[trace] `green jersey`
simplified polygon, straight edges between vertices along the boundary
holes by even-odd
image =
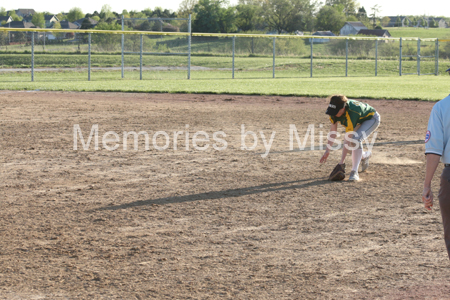
[[[354,131],[354,128],[359,124],[363,123],[363,122],[372,118],[376,111],[373,107],[365,103],[354,100],[348,100],[345,108],[345,112],[342,116],[338,117],[334,116],[330,116],[330,121],[334,124],[339,121],[346,129],[346,132]]]

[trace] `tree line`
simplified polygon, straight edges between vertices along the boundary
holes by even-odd
[[[306,32],[321,31],[331,31],[337,34],[345,23],[351,21],[360,21],[368,28],[381,28],[390,22],[388,17],[380,17],[379,13],[381,8],[376,4],[367,11],[354,0],[326,0],[324,5],[316,0],[239,0],[238,4],[234,6],[229,4],[228,0],[183,0],[176,12],[158,7],[153,10],[149,8],[141,11],[130,11],[124,10],[120,13],[112,11],[109,5],[103,5],[100,12],[84,13],[80,8],[74,7],[67,13],[56,14],[59,21],[67,20],[71,22],[84,18],[88,18],[82,28],[90,28],[89,18],[99,22],[95,29],[103,29],[107,30],[121,29],[120,18],[181,18],[187,18],[190,14],[192,17],[192,32],[221,33],[273,31],[279,33],[292,33],[298,31]],[[427,20],[422,16],[409,16],[406,26],[413,26],[419,24],[426,24],[430,27],[437,27],[437,24],[433,18]],[[52,15],[48,12],[42,12],[32,15],[31,23],[44,29],[45,23],[44,15]],[[7,11],[0,7],[0,16],[11,16],[13,20],[18,21],[23,20],[13,11]],[[157,24],[143,24],[141,30],[158,30]],[[60,28],[59,24],[54,24],[54,28]],[[187,27],[186,23],[177,25]],[[183,32],[188,28],[182,28]]]

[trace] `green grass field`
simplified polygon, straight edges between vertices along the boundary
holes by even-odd
[[[6,52],[0,53],[0,68],[22,68],[26,72],[0,72],[0,89],[11,90],[107,91],[144,92],[249,94],[315,96],[324,97],[333,93],[344,93],[353,98],[440,100],[447,95],[450,77],[444,72],[450,65],[447,55],[450,49],[446,43],[441,43],[439,76],[399,76],[398,43],[379,43],[378,77],[375,77],[374,41],[351,41],[349,48],[348,77],[345,77],[345,41],[336,41],[330,44],[314,45],[313,78],[310,78],[309,44],[293,40],[277,41],[276,78],[272,79],[272,66],[271,43],[270,39],[261,38],[252,42],[251,38],[239,38],[236,43],[235,80],[231,79],[232,75],[231,39],[222,38],[199,41],[193,47],[191,80],[186,80],[187,72],[176,68],[187,68],[187,56],[143,55],[143,63],[144,67],[170,67],[170,69],[156,69],[143,71],[143,80],[139,81],[139,55],[125,55],[125,66],[132,69],[126,69],[124,80],[118,70],[92,70],[91,81],[87,81],[87,71],[88,61],[86,53],[77,53],[71,48],[72,53],[42,53],[43,47],[36,45],[35,68],[58,68],[64,71],[35,72],[34,82],[31,82],[31,74],[27,68],[31,67],[30,47],[21,47],[25,54]],[[394,37],[449,38],[450,29],[387,28]],[[121,56],[117,52],[92,54],[91,67],[121,67]],[[169,45],[172,51],[185,51],[185,45],[176,38],[172,37],[165,40],[148,40],[156,45]],[[403,73],[417,73],[417,63],[415,58],[404,58],[402,69]],[[404,41],[403,46],[403,55],[415,55],[417,51],[417,41]],[[433,73],[435,66],[434,58],[426,58],[421,63],[421,73]],[[421,50],[425,56],[434,54],[434,42],[423,42]],[[53,45],[47,48],[57,51],[59,46]],[[251,54],[251,43],[255,45],[255,53]],[[195,67],[208,68],[200,71]],[[81,51],[85,51],[85,48],[82,44]]]
[[[126,72],[126,79],[120,79],[120,72],[92,72],[92,81],[87,81],[87,75],[83,72],[38,73],[34,82],[30,82],[30,74],[0,74],[0,90],[37,90],[70,91],[131,92],[197,93],[276,95],[287,95],[324,97],[334,93],[342,93],[354,98],[391,99],[426,100],[438,100],[448,95],[450,86],[450,76],[411,76],[357,77],[279,78],[257,78],[260,72],[241,74],[237,73],[236,79],[230,79],[230,73],[225,71],[209,72],[200,71],[192,72],[192,80],[185,80],[186,73],[178,71],[168,72],[148,72],[144,73],[145,80],[139,80],[139,72]],[[163,77],[165,80],[156,80]]]
[[[408,37],[431,38],[435,38],[446,39],[450,38],[450,28],[431,28],[427,29],[423,28],[403,27],[385,27],[384,29],[388,30],[392,37]]]
[[[35,68],[76,68],[88,66],[88,60],[86,55],[58,55],[36,54],[34,61]],[[314,73],[318,75],[341,76],[345,74],[345,57],[336,58],[313,58]],[[295,76],[309,76],[310,58],[288,57],[276,57],[275,64],[277,71],[294,72]],[[268,56],[260,57],[237,56],[235,60],[235,70],[240,71],[272,71],[273,58]],[[143,67],[187,67],[188,63],[186,56],[161,56],[149,55],[143,57]],[[232,57],[226,56],[192,56],[191,61],[192,66],[216,69],[232,69]],[[355,57],[349,57],[349,74],[356,76],[367,76],[375,74],[375,59],[355,59]],[[31,59],[29,54],[0,54],[0,68],[31,68]],[[121,55],[93,55],[91,61],[91,67],[121,67]],[[378,59],[378,75],[393,75],[398,74],[398,59],[384,59]],[[403,62],[403,69],[405,73],[415,72],[417,62],[413,59],[405,58]],[[421,66],[421,73],[434,73],[434,59],[423,60]],[[139,55],[125,55],[125,67],[139,67]],[[440,64],[447,66],[450,61],[441,59]]]

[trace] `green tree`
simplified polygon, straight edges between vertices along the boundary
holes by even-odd
[[[424,17],[420,17],[420,24],[422,27],[426,27],[428,26],[428,22],[426,18]]]
[[[202,32],[207,32],[216,33],[220,32],[220,28],[219,21],[220,16],[221,2],[217,0],[200,0],[194,7],[194,13],[196,13],[196,17],[192,25],[193,31]]]
[[[358,20],[362,21],[366,21],[367,19],[367,13],[364,7],[363,6],[359,8],[357,14]]]
[[[125,18],[130,18],[130,15],[127,10],[124,9],[122,12],[122,16]]]
[[[147,8],[141,11],[141,12],[147,16],[148,17],[152,17],[153,13],[153,11],[149,8]]]
[[[68,21],[73,22],[82,18],[85,16],[80,8],[76,7],[75,7],[71,9],[70,8],[69,12],[66,17]]]
[[[65,34],[66,33],[60,32],[52,32],[52,33],[56,38],[60,39],[64,38]],[[61,26],[60,22],[57,22],[53,24],[53,28],[56,29],[62,29]]]
[[[153,11],[152,17],[157,18],[176,18],[177,16],[177,14],[176,13],[169,10],[168,9],[164,9],[164,10],[160,7],[156,7]]]
[[[232,32],[236,30],[236,26],[234,24],[236,15],[235,14],[235,9],[231,7],[226,8],[222,6],[224,2],[217,0],[199,0],[198,4],[195,5],[194,10],[196,17],[193,23],[193,31],[200,32],[223,33]]]
[[[120,42],[121,36],[117,34],[97,34],[92,36],[93,40],[93,43],[95,43],[100,51],[118,51],[120,48]],[[95,28],[98,30],[121,30],[121,24],[113,23],[109,23],[102,21],[97,24]],[[125,30],[129,30],[126,27]]]
[[[198,0],[182,0],[179,6],[177,13],[178,17],[183,18],[188,18],[190,13],[192,16],[190,17],[194,18],[194,8],[197,3],[198,5]]]
[[[66,19],[66,17],[64,13],[62,12],[61,12],[56,15],[56,16],[59,21],[67,20]]]
[[[279,32],[283,31],[292,32],[298,30],[304,31],[307,30],[311,31],[313,26],[313,14],[317,6],[317,2],[312,2],[309,0],[264,0],[262,7],[262,16],[269,27],[278,31]]]
[[[22,21],[23,19],[23,18],[17,15],[14,10],[12,11],[8,11],[8,15],[14,20],[12,21]]]
[[[395,27],[402,27],[401,17],[399,16],[397,16],[395,24]]]
[[[92,24],[90,20],[88,19],[90,18],[85,18],[82,23],[80,29],[92,29]]]
[[[324,5],[319,11],[317,15],[316,24],[316,29],[326,31],[331,31],[336,34],[338,34],[340,30],[345,24],[345,17],[344,12],[340,9],[340,5],[334,6]]]
[[[229,8],[225,8],[220,11],[220,20],[219,24],[220,28],[220,32],[225,33],[236,32],[237,28],[235,24],[236,16],[236,11],[235,7],[227,7]]]
[[[370,16],[372,20],[373,29],[374,28],[375,28],[377,24],[377,16],[379,13],[381,9],[381,7],[377,4],[375,5],[371,8],[372,12],[372,14]]]
[[[147,16],[143,13],[142,12],[130,11],[130,17],[133,18],[146,18],[149,16]]]
[[[9,41],[8,40],[8,32],[4,31],[0,31],[0,46],[3,46],[8,45]]]
[[[44,13],[35,13],[32,18],[31,22],[36,26],[41,28],[45,28],[45,18]]]
[[[0,16],[7,16],[7,12],[5,8],[3,7],[1,7],[0,10]]]
[[[356,14],[357,4],[354,0],[326,0],[325,4],[331,6],[336,6],[340,5],[343,13],[347,16]]]
[[[429,20],[429,27],[436,28],[438,27],[438,22],[436,22],[435,18],[430,17]]]
[[[384,27],[388,26],[389,22],[390,24],[390,18],[386,16],[382,18],[381,22],[382,26],[386,26]]]
[[[403,22],[404,26],[409,27],[410,26],[410,22],[408,18],[405,18]]]
[[[115,14],[112,11],[112,9],[110,5],[106,4],[104,6],[103,4],[99,17],[100,15],[100,19],[106,20],[115,18]]]
[[[244,31],[248,31],[255,30],[259,23],[261,23],[260,20],[261,7],[257,5],[252,4],[242,3],[243,1],[236,6],[237,15],[236,16],[236,24],[238,28]]]

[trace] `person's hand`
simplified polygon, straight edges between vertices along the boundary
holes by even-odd
[[[433,194],[431,188],[432,187],[424,187],[422,196],[422,200],[424,204],[425,209],[430,210],[432,210],[433,202]]]
[[[329,155],[329,150],[327,149],[324,154],[320,160],[320,163],[325,163]]]

